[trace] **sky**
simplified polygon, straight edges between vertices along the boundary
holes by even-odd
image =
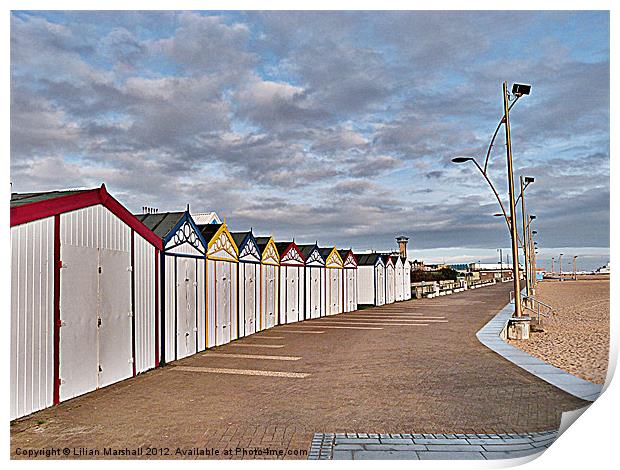
[[[222,12],[218,11],[168,12],[13,12],[11,18],[11,180],[13,193],[105,185],[112,194],[135,213],[145,206],[166,210],[216,211],[234,231],[252,228],[255,234],[273,234],[275,238],[362,250],[393,250],[397,234],[410,236],[409,256],[429,262],[492,262],[498,259],[497,248],[509,252],[509,235],[490,189],[472,164],[452,164],[451,158],[460,154],[482,157],[502,114],[502,81],[532,84],[532,93],[518,101],[510,115],[515,173],[537,179],[526,191],[527,210],[537,216],[535,223],[540,251],[538,264],[548,269],[551,257],[578,255],[578,269],[591,269],[609,262],[610,154],[609,14],[605,12],[452,12],[442,11],[396,12]],[[507,192],[505,140],[501,130],[491,154],[489,174],[505,201]]]

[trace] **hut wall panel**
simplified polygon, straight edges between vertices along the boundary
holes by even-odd
[[[343,283],[344,287],[344,312],[351,312],[357,310],[357,269],[352,269],[344,269],[344,279]]]
[[[359,266],[357,270],[357,296],[359,304],[367,305],[371,305],[375,303],[375,270],[373,266],[365,266]]]
[[[404,296],[403,273],[403,267],[398,263],[395,270],[395,301],[400,301],[404,300]]]
[[[203,351],[206,349],[206,300],[205,275],[206,277],[205,266],[206,260],[203,258],[197,260],[197,301],[196,299],[197,305],[197,351]]]
[[[280,307],[279,301],[280,278],[282,267],[273,265],[260,265],[260,271],[261,283],[259,320],[257,326],[257,332],[276,325],[278,320]]]
[[[305,269],[305,306],[304,319],[309,319],[318,318],[326,315],[325,307],[326,303],[325,292],[325,280],[326,270],[324,267],[312,266],[307,266]]]
[[[129,253],[131,244],[131,229],[114,214],[102,205],[93,206],[61,214],[61,245],[66,245],[88,247],[125,252]]]
[[[375,268],[375,282],[376,290],[375,305],[379,306],[386,304],[386,268],[382,265],[376,265]]]
[[[386,267],[385,272],[385,281],[386,285],[385,298],[385,303],[387,304],[394,303],[395,299],[395,269],[391,267]]]
[[[260,274],[260,265],[256,263],[250,263],[240,262],[238,265],[238,271],[239,275],[238,280],[239,289],[238,312],[238,337],[243,337],[255,333],[258,329],[261,297],[260,296],[261,283]]]
[[[163,346],[165,353],[165,360],[168,362],[176,360],[176,348],[175,344],[176,330],[176,280],[175,257],[171,256],[165,256],[165,285],[162,287],[166,290],[165,295],[165,312],[163,324],[164,328],[164,342]]]
[[[342,299],[343,301],[342,284],[343,269],[337,269],[333,268],[331,269],[327,269],[327,315],[335,315],[343,312]]]
[[[11,228],[11,378],[10,383],[11,393],[10,419],[16,418],[53,405],[53,274],[54,218],[50,217]]]
[[[134,239],[134,272],[135,292],[134,296],[135,302],[134,310],[135,320],[135,350],[136,372],[140,373],[155,367],[155,315],[159,314],[155,309],[155,288],[156,284],[155,273],[155,248],[136,233]]]

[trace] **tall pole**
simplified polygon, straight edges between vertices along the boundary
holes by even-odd
[[[515,305],[514,316],[518,318],[522,316],[520,285],[518,255],[517,230],[515,200],[514,185],[513,164],[511,142],[507,82],[503,81],[503,93],[504,111],[507,157],[507,166],[508,180],[509,198],[511,229],[512,256],[513,260],[513,278]]]
[[[526,213],[524,188],[524,180],[523,176],[520,176],[521,204],[522,219],[523,237],[523,245],[525,274],[526,292],[527,297],[531,296],[530,267],[529,262],[529,258],[530,244],[528,236],[528,226],[529,226],[526,222]]]
[[[561,253],[559,256],[559,280],[562,281],[562,258],[563,254]]]
[[[534,287],[536,278],[535,261],[534,263],[535,255],[535,248],[531,225],[531,221],[528,225],[529,249],[529,265],[528,267],[530,271],[529,277],[530,285],[530,289],[531,295],[534,295]]]
[[[551,259],[551,271],[553,276],[555,273],[555,267],[554,263],[555,259],[553,256]]]
[[[578,256],[577,255],[573,256],[573,279],[576,280],[578,280],[577,279],[576,260]]]
[[[502,252],[502,248],[499,248],[500,268],[500,278],[503,282],[503,265]]]

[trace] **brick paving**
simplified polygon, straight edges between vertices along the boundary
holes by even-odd
[[[234,342],[248,345],[264,343],[284,345],[279,349],[239,348],[231,344],[212,349],[218,353],[283,355],[302,358],[293,362],[199,354],[20,419],[11,424],[11,456],[15,459],[17,450],[68,449],[68,458],[269,458],[306,459],[315,433],[350,433],[370,430],[382,434],[415,430],[423,435],[497,434],[542,432],[558,428],[562,412],[586,406],[586,402],[571,396],[518,368],[479,343],[474,334],[506,304],[511,285],[499,285],[443,297],[409,301],[361,311],[373,315],[389,314],[445,316],[447,323],[432,323],[422,327],[383,326],[376,330],[338,329],[312,328],[317,334],[299,334],[295,325],[283,325]],[[266,370],[296,374],[288,377],[193,372],[191,368]],[[112,456],[103,454],[105,449],[124,451]],[[81,448],[98,454],[83,455]],[[172,370],[176,366],[185,366],[189,370]],[[329,319],[346,319],[347,313]],[[140,448],[142,455],[131,455]]]
[[[497,434],[423,434],[417,433],[395,434],[361,433],[318,433],[314,435],[311,445],[309,459],[314,460],[433,460],[492,460],[524,457],[540,453],[547,449],[557,439],[557,430],[548,432]]]

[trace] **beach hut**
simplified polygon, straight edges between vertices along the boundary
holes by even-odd
[[[158,365],[158,308],[157,261],[163,242],[106,191],[103,185],[97,189],[16,194],[11,194],[10,209],[11,289],[10,418],[14,419],[133,376]]]
[[[303,319],[304,299],[304,280],[305,260],[298,246],[293,242],[277,242],[276,245],[277,250],[280,254],[280,274],[279,305],[279,324],[283,324],[295,322]]]
[[[216,212],[211,211],[209,212],[194,212],[190,214],[192,218],[197,225],[220,224],[222,223],[222,221]]]
[[[358,304],[363,305],[371,305],[380,306],[385,304],[385,264],[383,256],[377,253],[371,253],[369,254],[355,254],[358,261],[357,278],[357,296]]]
[[[331,248],[320,248],[321,254],[325,257],[326,277],[326,315],[335,315],[343,312],[344,308],[343,304],[344,300],[343,291],[343,261],[336,247]]]
[[[395,268],[394,257],[390,255],[383,255],[385,264],[385,303],[390,304],[395,302]]]
[[[403,300],[409,300],[412,298],[411,281],[411,262],[406,257],[403,262]]]
[[[258,331],[272,327],[277,324],[279,308],[280,258],[276,245],[272,237],[256,237],[256,241],[261,254],[260,275],[260,311],[258,324],[256,326]]]
[[[160,272],[161,312],[160,334],[161,340],[161,361],[168,362],[183,358],[205,349],[205,315],[206,273],[205,257],[207,244],[188,211],[182,212],[144,213],[135,216],[162,240],[163,249],[161,253],[159,265]]]
[[[395,301],[400,301],[404,300],[404,267],[401,256],[391,256],[392,259],[395,265]]]
[[[325,259],[316,244],[312,245],[298,245],[305,259],[305,311],[302,319],[309,319],[318,318],[326,315],[326,278]]]
[[[257,332],[256,326],[259,322],[260,306],[260,272],[261,254],[256,240],[250,230],[246,232],[231,232],[231,235],[238,248],[238,278],[237,283],[239,287],[237,333],[236,337],[243,337]]]
[[[358,306],[357,293],[357,274],[358,262],[356,257],[352,250],[339,250],[339,253],[343,261],[343,298],[344,312],[351,312],[357,310]]]
[[[238,321],[237,317],[238,307],[238,249],[225,223],[220,224],[210,224],[198,226],[207,244],[206,262],[207,266],[206,280],[207,292],[205,334],[207,341],[207,347],[218,346],[229,342],[237,338]]]

